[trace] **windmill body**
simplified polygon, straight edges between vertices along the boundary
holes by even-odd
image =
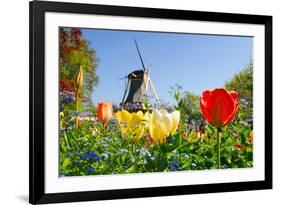
[[[139,103],[143,102],[144,99],[143,99],[146,94],[147,80],[147,74],[142,70],[138,70],[134,71],[128,75],[128,82],[130,86],[129,87],[128,94],[124,103]]]

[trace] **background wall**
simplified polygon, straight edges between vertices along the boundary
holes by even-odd
[[[1,1],[0,12],[1,17],[0,20],[1,25],[0,30],[0,131],[0,204],[26,204],[28,200],[28,94],[28,55],[29,36],[28,29],[28,0],[21,0],[7,1]],[[281,84],[280,73],[281,62],[279,57],[281,52],[280,42],[281,30],[281,8],[276,0],[257,0],[253,1],[247,0],[192,0],[188,1],[174,0],[153,0],[155,1],[144,0],[71,0],[74,2],[79,2],[103,4],[148,7],[157,7],[162,8],[226,12],[273,15],[273,29],[274,33],[273,38],[273,60],[274,74],[273,78],[274,92],[274,151],[273,155],[274,159],[274,190],[240,192],[197,195],[133,199],[108,201],[79,203],[80,204],[147,204],[217,204],[236,204],[273,203],[280,199],[280,148],[280,133],[279,131],[281,110],[279,106],[281,102],[279,89]]]

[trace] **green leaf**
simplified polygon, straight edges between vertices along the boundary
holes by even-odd
[[[66,169],[67,166],[71,164],[71,162],[70,158],[66,158],[63,163],[62,168],[65,169]]]
[[[126,170],[125,169],[125,173],[132,173],[136,171],[136,166],[134,164],[133,166],[129,168]]]

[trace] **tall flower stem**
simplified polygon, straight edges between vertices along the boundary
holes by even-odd
[[[217,168],[220,169],[221,162],[220,161],[220,139],[219,132],[220,134],[220,130],[218,127],[217,132]]]
[[[76,121],[76,125],[78,125],[78,100],[79,94],[78,96],[79,92],[79,88],[77,85],[76,93],[76,97],[75,95],[76,99],[76,114],[77,112]]]
[[[83,85],[83,69],[81,64],[80,67],[80,68],[76,78],[76,110],[77,114],[76,121],[76,125],[78,125],[78,107],[79,109],[78,105],[79,91],[79,89],[82,89]]]

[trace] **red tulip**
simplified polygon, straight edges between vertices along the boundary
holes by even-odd
[[[112,103],[108,102],[100,102],[98,103],[97,112],[97,116],[98,118],[103,124],[104,125],[110,120],[113,114],[113,110]]]
[[[234,118],[235,117],[240,106],[240,104],[238,101],[238,93],[235,91],[229,91],[223,88],[219,88],[217,89],[204,91],[202,97],[200,97],[200,105],[202,113],[207,122],[213,126],[217,128],[220,128],[225,126],[231,122]]]

